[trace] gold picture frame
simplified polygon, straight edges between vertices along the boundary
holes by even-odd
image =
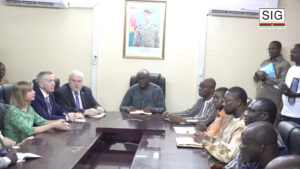
[[[124,36],[123,58],[144,59],[164,59],[165,33],[166,7],[166,1],[141,1],[127,0],[125,7],[125,13]]]

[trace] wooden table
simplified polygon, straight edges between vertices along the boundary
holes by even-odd
[[[108,112],[105,118],[101,119],[97,119],[87,118],[87,123],[71,123],[72,127],[70,131],[66,132],[54,130],[36,135],[34,141],[26,143],[21,148],[21,152],[31,152],[43,156],[43,158],[28,160],[24,163],[20,163],[8,168],[41,169],[93,169],[97,168],[106,169],[127,169],[125,168],[137,169],[209,169],[205,152],[201,149],[177,148],[175,139],[176,135],[173,128],[174,124],[161,120],[160,115],[144,116],[131,116],[126,113],[114,112]]]

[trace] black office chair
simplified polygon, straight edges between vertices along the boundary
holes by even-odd
[[[60,79],[59,78],[55,78],[54,82],[55,80],[55,89],[53,90],[57,90],[60,86]],[[39,86],[36,80],[37,79],[33,79],[32,81],[34,88],[38,87]]]
[[[12,83],[4,83],[6,84],[1,84],[1,85],[3,89],[3,93],[4,103],[6,104],[10,104],[10,98],[12,93],[12,89],[14,84]]]
[[[165,77],[161,76],[161,74],[159,73],[150,73],[150,82],[151,82],[161,87],[164,97],[165,97]],[[134,84],[138,83],[137,80],[137,79],[136,75],[132,75],[134,76],[131,76],[130,82],[130,86],[134,85]]]
[[[0,103],[5,103],[4,96],[4,90],[2,85],[0,85]]]
[[[289,151],[289,153],[293,154],[300,155],[300,125],[297,124],[293,122],[287,121],[281,121],[278,126],[278,130],[283,140]]]
[[[0,130],[3,131],[4,127],[4,116],[8,107],[8,105],[6,104],[0,103]]]

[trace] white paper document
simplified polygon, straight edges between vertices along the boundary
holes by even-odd
[[[132,114],[141,114],[148,115],[152,115],[152,113],[150,112],[145,112],[142,110],[136,110],[129,113]]]
[[[107,114],[104,113],[100,113],[102,114],[93,115],[88,117],[95,118],[101,118],[105,116]]]
[[[187,131],[190,135],[194,135],[192,134],[196,133],[196,131],[194,127],[174,127],[174,129],[177,135],[178,134],[187,134]]]
[[[191,137],[179,137],[177,138],[176,139],[176,143],[178,147],[184,147],[199,148],[203,148],[203,144],[195,142],[193,138]]]
[[[22,162],[23,162],[27,159],[34,158],[39,158],[43,156],[41,156],[36,154],[30,153],[23,153],[17,152],[16,154],[18,159],[17,163]]]
[[[86,122],[86,119],[77,119],[73,122],[80,122],[81,123]]]

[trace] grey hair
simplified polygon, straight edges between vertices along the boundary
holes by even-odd
[[[77,70],[72,70],[74,71],[71,71],[69,75],[69,78],[70,80],[73,75],[81,77],[83,79],[84,79],[84,75],[81,71]]]
[[[51,74],[49,75],[54,74],[50,71],[41,71],[41,73],[40,71],[36,77],[36,81],[38,85],[43,79],[43,76],[46,75]]]

